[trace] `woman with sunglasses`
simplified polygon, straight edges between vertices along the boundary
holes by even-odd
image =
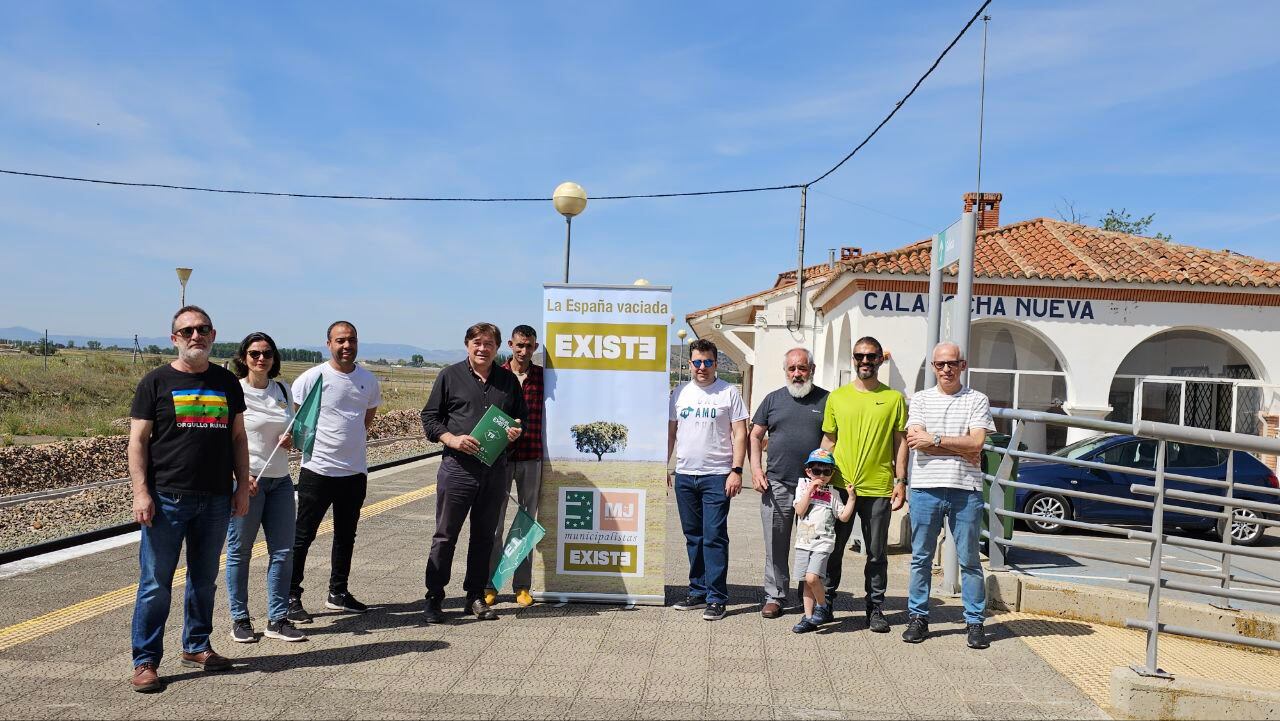
[[[241,379],[246,405],[244,417],[250,455],[250,503],[248,512],[242,517],[232,519],[228,529],[226,579],[232,623],[231,639],[242,644],[257,641],[248,610],[248,580],[250,556],[260,525],[265,533],[269,559],[267,579],[268,615],[264,636],[292,642],[308,640],[287,618],[289,586],[293,562],[292,549],[295,531],[295,497],[288,464],[288,450],[291,446],[288,430],[292,417],[292,401],[287,384],[274,380],[280,371],[279,352],[272,338],[263,332],[254,332],[244,338],[233,360],[235,374]]]

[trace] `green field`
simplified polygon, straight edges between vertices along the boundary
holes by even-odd
[[[173,360],[171,356],[144,355],[135,363],[130,353],[66,349],[45,359],[24,353],[0,354],[0,444],[60,438],[123,434],[128,428],[112,425],[113,421],[127,416],[137,382],[148,370]],[[382,366],[367,366],[382,382],[385,411],[400,409],[420,409],[425,403],[438,369]],[[283,362],[280,379],[289,382],[313,364],[305,362]]]

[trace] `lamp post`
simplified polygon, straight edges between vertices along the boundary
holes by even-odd
[[[569,268],[571,237],[571,222],[573,217],[581,213],[586,207],[588,198],[585,190],[575,182],[564,182],[557,186],[553,194],[553,204],[556,210],[566,218],[566,239],[564,265],[564,283],[569,283]]]
[[[175,269],[181,286],[180,307],[185,307],[185,287],[192,273],[192,268],[179,267]]]
[[[685,359],[684,346],[685,340],[687,336],[687,332],[682,328],[677,331],[676,335],[680,339],[681,345],[680,357],[681,361],[678,373],[678,380],[683,380],[685,364],[684,357]]]

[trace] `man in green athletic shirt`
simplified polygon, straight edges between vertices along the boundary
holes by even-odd
[[[857,375],[856,379],[829,394],[824,414],[822,447],[833,451],[838,473],[831,484],[839,490],[843,502],[848,500],[847,487],[856,494],[855,514],[860,520],[866,555],[864,570],[868,627],[875,633],[888,633],[890,627],[882,612],[887,586],[887,551],[889,523],[892,511],[900,509],[905,501],[908,448],[905,431],[907,413],[903,394],[879,382],[877,375],[884,358],[882,346],[874,337],[866,336],[854,343],[853,360]],[[836,523],[836,547],[828,563],[826,585],[827,607],[833,610],[842,572],[842,563],[853,522]]]

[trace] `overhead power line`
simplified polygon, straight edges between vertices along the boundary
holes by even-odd
[[[321,194],[249,190],[124,181],[57,175],[4,169],[0,169],[1,174],[116,186],[165,189],[227,194],[316,199],[392,201],[433,202],[466,202],[487,203],[510,202],[538,202],[551,201],[552,197],[446,197]],[[701,191],[648,194],[608,195],[592,197],[591,201],[696,196],[747,193],[799,188],[799,184],[777,186]]]
[[[842,166],[856,154],[887,124],[939,65],[943,59],[977,20],[993,0],[986,0],[966,24],[941,53],[933,63],[902,98],[895,105],[881,122],[860,143],[835,165],[820,176],[807,184],[814,185],[832,174]]]
[[[394,196],[355,194],[330,194],[266,191],[101,179],[6,169],[0,169],[0,174],[54,180],[136,188],[150,188],[224,194],[313,199],[418,202],[462,202],[483,203],[544,202],[553,200],[549,197],[470,197]],[[980,16],[993,0],[986,0],[983,4],[906,94],[894,106],[886,116],[857,146],[826,172],[810,182],[753,187],[683,192],[602,195],[593,197],[592,201],[706,196],[764,192],[808,187],[822,181],[841,167],[862,149],[894,116],[930,75]]]

